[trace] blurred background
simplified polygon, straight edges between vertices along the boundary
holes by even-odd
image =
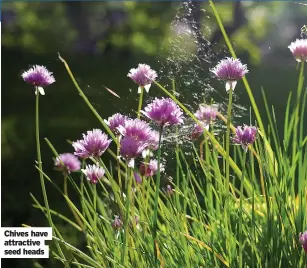
[[[2,126],[1,130],[2,176],[2,226],[20,226],[25,223],[34,226],[48,226],[41,212],[32,206],[31,192],[42,203],[39,178],[34,166],[36,157],[34,112],[35,108],[35,97],[33,88],[23,82],[20,76],[22,72],[34,64],[44,65],[53,72],[57,82],[45,89],[47,96],[41,97],[40,120],[42,144],[41,145],[44,170],[60,186],[63,182],[62,175],[53,170],[52,152],[42,139],[47,136],[59,153],[72,151],[72,146],[66,141],[79,139],[82,132],[97,127],[101,127],[77,93],[63,65],[56,56],[58,52],[67,60],[79,84],[102,117],[106,118],[117,112],[134,115],[138,102],[137,86],[127,77],[127,73],[139,63],[149,63],[159,74],[159,82],[169,87],[171,79],[175,79],[180,100],[194,111],[200,102],[214,100],[220,103],[222,108],[226,96],[223,85],[214,81],[208,70],[228,53],[210,6],[204,2],[64,2],[10,2],[2,3]],[[217,2],[217,7],[227,31],[233,42],[237,54],[248,66],[251,72],[247,76],[260,109],[265,115],[261,90],[265,91],[269,103],[274,106],[279,129],[283,129],[284,110],[289,92],[296,89],[298,76],[296,68],[296,63],[287,47],[291,41],[301,37],[301,27],[306,24],[307,6],[291,2],[247,2]],[[239,121],[249,123],[249,102],[242,83],[236,87],[236,100]],[[4,267],[64,267],[54,260],[25,260],[3,260]],[[66,215],[70,215],[63,198],[47,185],[51,207],[62,212]],[[59,221],[62,231],[71,243],[82,248],[82,237]],[[162,93],[154,85],[146,97],[146,101]],[[116,92],[121,98],[117,98],[104,89],[104,85]]]

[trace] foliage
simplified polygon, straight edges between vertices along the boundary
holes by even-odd
[[[18,2],[6,3],[3,5],[4,21],[8,33],[3,36],[2,45],[9,47],[22,48],[26,50],[34,51],[39,54],[53,52],[55,48],[61,51],[71,51],[97,53],[101,53],[113,47],[119,49],[137,51],[141,50],[150,55],[157,53],[163,42],[168,28],[163,26],[168,24],[173,16],[174,9],[172,7],[173,4],[164,2],[157,5],[151,5],[150,3],[122,2],[68,2],[55,3],[49,2],[44,3],[32,2]],[[154,42],[152,36],[156,37]]]
[[[275,118],[274,109],[269,107],[264,94],[264,101],[269,124],[265,128],[257,106],[254,102],[252,92],[245,77],[244,83],[251,99],[254,115],[250,120],[259,125],[259,136],[254,146],[245,154],[240,147],[232,147],[230,156],[225,151],[223,135],[216,137],[212,129],[204,134],[204,140],[200,145],[200,150],[193,142],[191,155],[187,157],[178,142],[175,151],[175,176],[171,184],[175,191],[171,193],[161,189],[159,194],[158,211],[158,229],[157,240],[153,239],[153,217],[155,193],[155,178],[144,179],[142,184],[136,184],[132,170],[111,150],[107,151],[114,158],[109,165],[99,158],[99,164],[106,170],[106,177],[96,185],[91,185],[81,174],[79,179],[69,175],[68,179],[78,198],[79,203],[73,203],[67,194],[43,171],[39,171],[46,181],[52,184],[65,199],[80,224],[58,212],[48,210],[32,196],[36,206],[47,216],[58,217],[85,237],[87,250],[79,249],[67,242],[55,224],[49,219],[49,223],[54,229],[54,246],[52,253],[56,259],[63,263],[80,267],[246,267],[304,267],[307,258],[298,240],[299,232],[306,230],[307,166],[307,137],[303,131],[304,113],[307,94],[304,88],[303,64],[301,64],[295,100],[291,103],[291,93],[285,112],[283,138],[281,140]],[[108,127],[87,99],[67,65],[64,61],[65,66],[79,93],[96,117],[108,132]],[[198,122],[194,115],[168,90],[156,82],[157,87],[174,100],[192,120]],[[123,228],[112,228],[112,222],[116,213],[126,223]],[[231,179],[228,186],[224,168],[228,162],[230,166]],[[223,29],[218,13],[211,2],[219,26]],[[235,56],[233,49],[226,34],[223,34],[231,52]],[[51,150],[57,157],[57,152],[49,141],[45,139]],[[226,124],[228,120],[220,113],[219,118]],[[230,129],[234,132],[234,126],[230,123]]]
[[[176,13],[176,9],[182,5],[176,2],[160,2],[156,4],[135,2],[70,2],[28,2],[19,1],[15,2],[4,2],[3,7],[3,22],[8,32],[2,36],[2,44],[7,47],[13,47],[34,51],[40,54],[49,52],[55,49],[62,52],[67,51],[98,53],[108,52],[112,48],[135,52],[141,51],[149,55],[154,55],[159,52],[162,45],[167,46],[168,40],[172,35],[167,27]],[[224,19],[224,23],[230,27],[231,37],[238,51],[248,52],[251,62],[258,65],[263,55],[260,44],[266,44],[273,49],[272,44],[278,47],[287,43],[280,43],[280,39],[291,39],[295,33],[289,30],[300,27],[303,23],[307,12],[307,8],[296,3],[288,2],[281,3],[275,2],[262,4],[250,2],[239,3],[241,8],[237,8],[235,3],[217,3],[218,10]],[[201,15],[196,22],[201,25],[203,34],[209,41],[216,34],[215,30],[219,31],[215,24],[215,20],[208,3],[203,3],[200,7]],[[279,38],[279,43],[274,39]],[[220,39],[212,41],[223,41]],[[285,26],[285,17],[287,18]]]
[[[231,166],[232,185],[238,191],[232,197],[227,213],[232,214],[230,223],[225,224],[222,199],[223,186],[224,179],[223,162],[209,140],[205,145],[204,162],[200,158],[197,146],[192,150],[193,158],[180,148],[176,148],[174,184],[175,193],[168,197],[162,190],[159,211],[159,248],[165,267],[187,266],[207,262],[202,266],[223,266],[223,259],[230,263],[236,252],[233,246],[233,253],[227,250],[226,241],[229,247],[239,243],[237,235],[238,220],[243,211],[244,235],[244,260],[250,263],[261,259],[269,267],[279,260],[279,266],[305,261],[296,235],[306,227],[306,221],[301,227],[299,212],[305,209],[300,205],[294,205],[294,197],[304,205],[304,201],[292,193],[291,188],[297,178],[306,178],[306,166],[297,167],[292,155],[294,116],[292,102],[289,101],[285,122],[277,122],[284,107],[271,110],[267,104],[267,117],[259,105],[264,105],[258,101],[258,109],[263,112],[261,117],[265,125],[269,116],[270,125],[265,129],[266,139],[262,137],[257,141],[255,155],[248,154],[245,183],[246,191],[242,209],[238,211],[239,203],[240,170],[244,167],[241,150],[234,149],[233,158],[237,166]],[[92,186],[82,182],[75,188],[78,175],[71,180],[69,197],[84,216],[84,221],[92,225],[96,215],[98,230],[88,229],[85,234],[74,222],[69,210],[62,205],[66,197],[60,198],[61,176],[54,173],[48,173],[53,183],[46,182],[48,197],[60,203],[51,202],[52,221],[66,240],[59,242],[68,264],[77,259],[94,267],[102,252],[106,254],[109,266],[121,266],[113,261],[120,261],[123,231],[114,231],[110,226],[113,217],[120,212],[119,203],[127,200],[122,193],[126,191],[125,187],[119,188],[119,184],[115,158],[110,162],[103,158],[109,169],[109,173],[102,185],[98,186],[97,214],[91,206],[93,197]],[[49,62],[51,57],[37,58],[35,54],[58,51],[73,51],[79,34],[70,21],[63,3],[41,5],[37,3],[4,3],[3,9],[14,7],[15,19],[5,25],[9,31],[3,32],[3,47],[23,48],[22,55],[16,56],[28,64],[36,61]],[[16,202],[15,195],[8,193],[10,206],[6,206],[8,213],[4,220],[11,224],[18,210],[24,220],[25,204],[30,202],[23,196],[30,190],[36,192],[31,173],[21,167],[21,162],[33,169],[33,161],[27,156],[35,154],[30,151],[34,134],[31,117],[24,114],[26,102],[32,107],[32,97],[27,93],[21,93],[19,84],[12,84],[18,74],[14,68],[4,94],[14,94],[14,101],[23,114],[16,116],[13,106],[5,111],[2,130],[3,156],[14,163],[6,174],[7,182],[21,189],[19,197],[24,202]],[[117,26],[121,29],[116,32],[111,30],[107,40],[98,42],[96,50],[108,52],[109,46],[138,53],[144,52],[154,56],[169,34],[166,26],[174,12],[169,5],[155,8],[146,3],[139,5],[128,1],[125,5],[129,19]],[[44,124],[47,128],[41,134],[51,136],[50,129],[57,133],[57,139],[51,139],[57,148],[71,148],[63,142],[67,137],[71,138],[82,129],[98,124],[89,115],[76,94],[69,94],[70,85],[62,79],[60,93],[55,93],[54,100],[48,98],[48,105],[41,107],[41,118],[48,118]],[[301,8],[298,13],[287,14],[292,3],[277,4],[271,3],[262,8],[267,9],[263,14],[253,4],[243,2],[246,6],[248,23],[237,30],[232,39],[235,43],[237,51],[248,51],[254,62],[258,62],[261,55],[258,47],[265,42],[270,45],[273,39],[279,37],[273,24],[280,25],[280,31],[287,33],[285,25],[279,23],[286,14],[303,18],[305,9]],[[139,230],[134,226],[129,226],[132,235],[128,243],[131,260],[147,262],[144,267],[154,262],[154,251],[152,245],[150,230],[154,185],[153,178],[143,184],[137,192],[133,194],[136,213],[141,217]],[[106,103],[114,103],[121,107],[134,101],[131,95],[116,103],[103,94],[104,102],[97,100],[97,89],[101,86],[92,74],[86,73],[87,65],[78,56],[72,65],[79,68],[78,82],[85,88],[90,80],[91,88],[84,89],[97,111],[106,116]],[[100,73],[117,73],[120,78],[126,75],[118,69],[121,58],[109,56],[115,63],[102,68],[101,62],[95,64]],[[123,10],[117,3],[104,3],[103,8],[93,4],[89,9],[101,14],[111,14],[107,10]],[[230,22],[231,4],[223,3],[218,5],[224,23]],[[89,195],[85,200],[88,212],[83,211],[79,201],[82,185]],[[306,143],[304,135],[297,159],[306,163]],[[272,199],[266,200],[259,184],[261,169],[267,192]],[[213,29],[217,28],[214,16],[209,19],[203,17],[202,25],[208,25]],[[95,36],[102,27],[105,32],[101,22],[91,25],[91,35]],[[146,190],[148,206],[143,210],[143,186]],[[113,81],[112,85],[116,84],[115,89],[127,87],[123,82]],[[286,85],[272,79],[272,86],[280,88]],[[51,161],[45,161],[44,170],[51,170]],[[127,178],[125,166],[122,166],[122,181]],[[251,193],[248,181],[255,184],[255,193]],[[27,51],[35,52],[25,60],[23,55]],[[31,218],[26,222],[39,223],[39,218]],[[83,117],[75,118],[75,106]],[[275,15],[268,20],[263,19],[267,13]],[[41,209],[38,196],[34,207]],[[294,87],[289,75],[286,83]],[[63,128],[70,127],[70,132],[62,133]],[[218,141],[223,146],[223,136],[219,136]],[[231,235],[226,237],[226,224]],[[273,152],[268,154],[269,142]],[[52,247],[54,257],[59,253]],[[118,195],[115,199],[112,193],[117,191]],[[212,185],[212,181],[217,184],[216,190]],[[18,171],[16,176],[15,170],[24,170],[22,174]],[[98,232],[100,240],[94,240]],[[266,72],[264,68],[265,79],[269,80]],[[277,101],[274,94],[271,101]],[[213,14],[209,6],[207,12]],[[104,57],[104,62],[112,62]],[[79,251],[69,245],[77,246]],[[59,187],[52,189],[53,184]],[[284,130],[280,123],[285,124]],[[261,161],[259,165],[257,154]]]

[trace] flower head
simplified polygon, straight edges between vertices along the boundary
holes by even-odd
[[[38,65],[34,65],[33,67],[26,71],[22,73],[22,77],[25,82],[37,87],[35,93],[36,94],[37,94],[37,90],[43,95],[45,95],[43,88],[44,87],[49,85],[55,82],[55,79],[52,73],[48,71],[46,67]]]
[[[113,228],[113,229],[117,230],[121,228],[123,226],[123,222],[121,220],[119,216],[115,216],[115,217],[111,225]]]
[[[143,150],[147,148],[149,144],[143,141],[138,140],[132,137],[127,136],[120,140],[120,155],[128,161],[130,167],[134,167],[134,160],[138,155],[142,153]]]
[[[158,149],[159,145],[159,132],[158,132],[154,130],[152,132],[151,130],[151,135],[148,141],[149,142],[149,146],[142,152],[142,156],[145,160],[145,158],[153,156],[153,155],[152,151],[156,151]],[[161,138],[162,140],[162,137]]]
[[[204,106],[200,105],[199,107],[199,111],[198,109],[195,114],[194,114],[197,119],[207,123],[209,123],[214,120],[215,120],[217,113],[217,109],[213,106]]]
[[[117,129],[120,125],[124,125],[126,120],[128,120],[128,117],[119,113],[117,113],[108,118],[108,120],[106,122],[109,127],[113,133],[114,132],[117,136],[119,133]]]
[[[81,164],[78,158],[74,155],[70,153],[62,153],[64,154],[60,154],[55,160],[54,165],[58,168],[56,169],[69,173],[74,172],[80,170],[81,166]]]
[[[94,129],[91,131],[87,131],[87,134],[83,134],[83,140],[79,140],[75,142],[72,143],[72,147],[73,146],[75,150],[74,154],[82,158],[95,157],[100,157],[105,151],[109,146],[110,142],[111,144],[111,139],[108,140],[108,136],[99,129]]]
[[[296,41],[291,43],[288,47],[292,53],[297,62],[302,62],[306,61],[307,63],[307,39],[296,39]]]
[[[142,183],[142,179],[139,173],[134,171],[134,177],[137,184],[141,184]]]
[[[146,106],[143,113],[150,119],[160,126],[168,126],[182,124],[183,122],[183,113],[181,109],[179,107],[172,99],[168,98],[160,98],[162,99],[155,98],[155,100],[151,103]]]
[[[306,253],[307,251],[307,231],[304,232],[299,234],[299,240],[302,245],[303,248]]]
[[[158,149],[159,143],[159,132],[154,130],[151,132],[151,136],[149,140],[150,144],[150,149],[154,151],[156,151]]]
[[[244,75],[248,73],[248,70],[246,65],[241,63],[240,59],[236,59],[229,57],[227,58],[222,60],[218,63],[216,67],[211,70],[211,72],[213,72],[217,78],[221,80],[226,81],[226,91],[230,90],[230,89],[234,90],[237,80],[241,79]]]
[[[152,135],[153,135],[151,127],[145,121],[138,119],[128,119],[130,120],[126,120],[124,125],[120,125],[117,129],[122,136],[132,138],[138,141],[150,143],[150,142],[153,138]]]
[[[127,76],[130,77],[133,81],[139,85],[138,93],[142,92],[141,91],[141,87],[145,87],[143,88],[147,91],[145,92],[149,92],[150,87],[152,82],[157,78],[157,73],[153,70],[152,70],[150,66],[146,64],[138,64],[138,68],[132,68],[129,72]]]
[[[247,151],[247,147],[251,144],[253,144],[256,138],[257,133],[257,129],[256,127],[244,125],[242,130],[242,126],[238,126],[236,129],[236,134],[233,140],[236,144],[240,144],[245,151]]]
[[[150,163],[142,163],[139,170],[140,170],[141,175],[147,177],[151,177],[155,174],[157,173],[158,169],[158,161],[154,159],[153,159],[148,162]],[[164,167],[162,163],[160,163],[160,172],[164,172]]]
[[[204,124],[206,123],[201,122],[201,124],[196,124],[192,132],[192,136],[191,134],[192,139],[196,140],[197,139],[204,133],[205,129],[209,130],[209,124]]]
[[[123,137],[120,143],[120,153],[122,157],[129,161],[129,166],[134,166],[134,159],[146,149],[153,143],[153,132],[151,128],[145,121],[138,119],[130,119],[126,120],[124,125],[120,125],[117,129]]]
[[[86,176],[89,181],[94,184],[96,184],[100,178],[101,179],[104,176],[105,172],[105,170],[101,167],[99,165],[95,165],[96,164],[92,165],[87,165],[86,168],[81,170]]]
[[[174,192],[174,191],[171,185],[169,183],[166,187],[166,192],[168,195],[172,195]]]
[[[199,108],[194,115],[199,121],[200,119],[200,123],[195,125],[193,130],[192,133],[192,139],[197,139],[202,135],[205,130],[209,130],[209,124],[216,119],[217,111],[216,107],[212,106],[206,106],[200,105]]]

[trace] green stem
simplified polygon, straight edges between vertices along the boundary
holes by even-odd
[[[40,147],[40,143],[39,126],[39,96],[40,94],[38,90],[35,91],[37,92],[36,99],[36,140],[37,152],[38,166],[40,170],[44,170],[42,168],[42,164]],[[49,224],[52,228],[53,225],[51,215],[50,213],[48,199],[45,186],[43,175],[40,171],[39,173],[40,179],[43,196],[44,202],[47,212],[47,216]]]
[[[225,203],[224,207],[225,221],[225,225],[226,237],[230,236],[229,235],[229,225],[228,227],[229,222],[228,203],[229,190],[230,178],[230,128],[231,116],[232,100],[233,90],[231,87],[229,90],[229,99],[227,115],[227,120],[226,141],[226,168],[225,189]],[[229,251],[229,256],[231,255],[230,252],[231,248],[230,243],[230,241],[226,240],[226,246],[228,253]],[[231,262],[230,258],[229,261]]]
[[[154,84],[155,84],[179,106],[191,119],[198,124],[202,123],[197,119],[193,113],[192,113],[174,96],[165,88],[160,84],[155,81],[154,80]],[[211,141],[217,150],[224,159],[226,158],[226,153],[224,149],[220,144],[218,140],[216,139],[214,135],[205,129],[204,133]],[[236,174],[241,178],[242,173],[241,171],[235,162],[229,156],[230,160],[230,165],[233,169]],[[252,188],[252,187],[250,182],[246,181],[246,186],[245,184],[246,189],[250,195]]]
[[[101,239],[99,238],[100,234],[99,229],[97,226],[98,213],[97,210],[97,185],[95,184],[93,184],[93,205],[94,211],[93,226],[94,236],[98,237],[97,238],[95,241],[95,243],[93,245],[93,249],[95,253],[97,259],[103,264],[104,264],[104,260],[101,255],[98,252],[103,250],[104,246],[102,243]],[[97,253],[99,254],[96,254]]]
[[[94,213],[94,227],[96,231],[97,225],[97,191],[96,184],[94,184],[93,186],[94,190],[93,188],[94,191],[93,192],[94,196],[93,197]]]
[[[85,208],[84,207],[84,174],[85,173],[81,172],[80,181],[80,189],[81,199],[82,215],[84,215]],[[85,160],[82,160],[81,170],[82,169],[84,169],[85,165]]]
[[[140,113],[142,106],[144,91],[144,87],[141,86],[141,91],[139,99],[138,107],[137,118],[140,118],[141,113],[140,115]]]
[[[204,138],[200,144],[200,156],[201,160],[204,160],[204,156],[203,152],[204,148],[204,143],[206,142],[206,138]]]
[[[128,166],[127,171],[127,178],[126,178],[128,181],[126,197],[126,207],[125,205],[126,212],[124,222],[124,237],[122,251],[121,261],[124,266],[125,264],[125,258],[127,254],[128,256],[128,248],[127,243],[129,236],[129,220],[130,206],[131,194],[133,175],[133,170],[131,167],[131,172],[129,172],[130,168]]]
[[[299,145],[301,149],[299,150],[303,150],[303,146],[304,128],[304,114],[306,113],[305,109],[307,97],[307,91],[305,91],[302,98],[303,102],[302,104],[301,111],[299,131]],[[306,179],[304,180],[299,180],[298,185],[298,191],[302,196],[303,199],[304,192],[303,191],[306,180],[307,180],[307,176],[305,176]],[[304,174],[303,161],[304,161],[303,154],[302,152],[300,159],[299,157],[299,177],[301,177],[300,173],[301,174]]]
[[[229,161],[230,157],[230,126],[231,118],[232,100],[233,92],[232,88],[230,88],[229,93],[229,99],[227,115],[227,121],[226,140],[226,183],[225,192],[226,196],[228,196],[229,190],[230,170],[230,165]]]
[[[53,227],[53,224],[51,215],[49,207],[48,199],[45,185],[44,178],[42,172],[42,164],[40,146],[39,122],[39,96],[40,94],[38,90],[36,89],[37,94],[36,97],[35,119],[36,133],[36,140],[37,154],[38,166],[40,171],[39,172],[41,187],[43,195],[44,204],[46,209],[47,215],[47,219],[50,227]],[[66,261],[66,259],[58,242],[58,241],[55,243],[58,251],[64,260]],[[69,267],[68,263],[66,267]]]
[[[251,89],[247,80],[245,76],[242,79],[249,97],[257,120],[257,122],[262,133],[265,135],[265,131],[264,127],[259,110],[256,103]],[[227,46],[233,58],[236,58],[236,55],[231,43],[226,32],[220,17],[214,4],[212,0],[209,0],[209,3],[212,8],[213,12],[221,31],[224,38]]]
[[[292,157],[292,161],[294,161],[297,150],[297,136],[299,120],[299,111],[301,99],[301,95],[303,86],[303,82],[304,62],[302,62],[301,65],[299,76],[298,86],[297,91],[296,105],[295,110],[295,120],[293,132],[293,138]]]
[[[251,235],[251,267],[255,267],[255,263],[254,265],[255,259],[255,254],[256,234],[255,229],[256,231],[255,216],[255,188],[257,184],[255,183],[257,183],[255,179],[254,164],[253,154],[251,150],[250,151],[250,155],[252,176],[251,180],[253,185],[252,200],[252,211],[251,230],[252,228]]]
[[[246,160],[246,156],[247,152],[244,152],[243,159],[242,175],[240,189],[240,209],[239,228],[239,267],[242,268],[243,266],[243,236],[242,232],[243,216],[243,202],[244,194],[243,196],[244,182],[245,164]]]
[[[67,202],[68,205],[78,224],[83,230],[84,226],[82,222],[79,217],[75,211],[71,206],[69,202]],[[68,194],[67,179],[67,175],[65,175],[64,180],[64,193],[67,197],[68,198],[69,198]]]
[[[118,180],[120,189],[122,189],[121,171],[120,162],[120,157],[119,159],[120,153],[120,135],[118,135],[117,138],[118,143],[117,144],[117,154],[116,156],[117,166]]]
[[[59,55],[59,58],[63,63],[72,81],[79,93],[79,94],[96,117],[106,130],[116,144],[118,144],[118,142],[115,136],[112,132],[108,126],[101,117],[96,110],[92,105],[79,86],[72,73],[69,66],[65,60]]]
[[[157,237],[157,233],[158,225],[157,227],[158,209],[159,194],[160,186],[160,178],[161,180],[160,172],[161,152],[161,143],[163,130],[163,126],[161,126],[159,133],[159,139],[157,157],[158,167],[156,180],[156,184],[155,199],[154,206],[153,225],[153,239],[154,245],[153,243],[155,255],[155,257],[158,264],[158,261],[155,243],[158,241],[156,241]]]

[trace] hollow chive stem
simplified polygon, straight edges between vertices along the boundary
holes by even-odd
[[[243,196],[244,185],[244,181],[245,165],[247,152],[244,152],[243,157],[243,159],[242,164],[243,162],[242,173],[240,189],[240,209],[239,228],[239,267],[242,268],[243,266],[243,234],[242,230],[243,220],[243,202],[244,194]]]
[[[128,162],[127,164],[127,180],[128,180],[127,184],[126,201],[125,210],[126,210],[124,222],[124,235],[122,249],[121,261],[123,265],[125,265],[126,257],[128,254],[128,246],[127,246],[129,235],[129,224],[128,226],[129,221],[130,207],[131,198],[131,194],[133,175],[133,169],[128,167]]]
[[[144,87],[140,87],[141,91],[140,93],[138,107],[137,118],[140,118],[141,114],[141,110],[143,101],[144,89]]]
[[[156,184],[155,199],[154,206],[153,225],[153,243],[156,261],[158,263],[156,247],[157,233],[158,225],[157,227],[158,208],[159,195],[161,172],[160,173],[161,154],[161,143],[163,130],[163,126],[161,126],[159,132],[159,136],[158,149],[157,156],[158,168],[157,173]]]

